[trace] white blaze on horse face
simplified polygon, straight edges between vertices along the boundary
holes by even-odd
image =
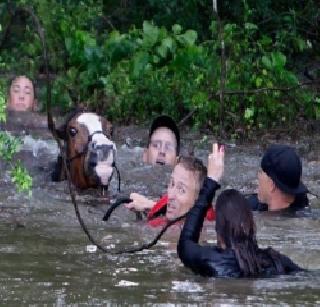
[[[99,178],[102,185],[108,185],[109,181],[113,171],[113,167],[111,166],[113,161],[113,154],[111,154],[107,159],[107,161],[99,162],[95,168],[96,173]]]
[[[100,120],[100,117],[96,114],[87,112],[80,115],[77,120],[78,122],[79,123],[86,126],[88,130],[89,135],[93,135],[92,137],[92,141],[96,142],[97,145],[113,145],[114,150],[116,150],[116,146],[115,145],[112,141],[107,138],[107,136],[101,133],[94,134],[95,132],[99,132],[103,131],[102,128],[102,124]]]
[[[84,124],[88,129],[90,135],[96,131],[102,131],[102,124],[98,115],[97,114],[86,112],[88,113],[83,113],[79,116],[77,120],[80,124]]]
[[[88,134],[92,136],[91,142],[94,142],[97,146],[102,145],[112,145],[112,149],[106,159],[97,161],[97,164],[94,169],[96,174],[99,178],[102,185],[106,185],[108,184],[113,171],[113,163],[116,157],[114,156],[116,149],[115,143],[108,139],[108,137],[102,133],[102,124],[99,116],[93,113],[83,113],[77,119],[78,123],[86,126],[88,130]],[[94,134],[98,131],[99,133]]]

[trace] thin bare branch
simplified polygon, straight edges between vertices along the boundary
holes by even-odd
[[[315,85],[313,86],[319,87],[320,85],[320,80],[314,80],[316,81],[301,82],[298,84],[294,86],[290,87],[281,87],[267,88],[263,88],[244,90],[225,90],[224,93],[226,95],[250,95],[257,94],[262,92],[279,91],[284,92],[294,90],[301,88],[305,86],[310,86]],[[212,94],[211,98],[220,96],[220,91],[218,91],[213,95]]]

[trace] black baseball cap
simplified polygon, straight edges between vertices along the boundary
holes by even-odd
[[[261,167],[264,172],[270,177],[278,188],[285,193],[292,195],[300,194],[304,193],[308,193],[308,189],[305,186],[301,181],[302,169],[302,164],[300,158],[292,147],[285,145],[274,144],[274,145],[269,146],[264,155],[261,162]]]
[[[158,117],[153,120],[149,133],[149,142],[150,142],[152,134],[153,134],[155,130],[161,127],[163,127],[167,128],[173,132],[176,138],[177,146],[177,150],[176,148],[177,155],[179,155],[180,149],[180,135],[179,130],[174,120],[170,117],[166,115],[162,115]]]

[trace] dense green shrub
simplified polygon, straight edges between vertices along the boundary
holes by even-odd
[[[198,127],[223,128],[231,133],[239,129],[243,131],[294,123],[296,117],[307,118],[318,118],[320,113],[317,92],[299,88],[298,71],[305,63],[305,56],[313,57],[319,39],[314,35],[319,14],[318,6],[310,0],[302,7],[300,1],[281,0],[277,2],[269,0],[257,1],[218,1],[219,12],[222,22],[222,30],[218,30],[218,24],[212,13],[212,1],[159,1],[147,0],[142,4],[138,1],[74,1],[32,0],[28,4],[32,6],[45,28],[50,57],[50,69],[54,79],[53,94],[53,103],[66,111],[72,106],[81,102],[110,116],[115,121],[141,121],[160,113],[167,113],[180,120],[192,112],[190,123]],[[21,14],[16,20],[10,32],[20,34],[7,40],[0,51],[5,65],[3,73],[21,73],[26,71],[36,78],[43,77],[43,68],[41,43],[29,17]],[[224,39],[226,53],[225,98],[222,106],[219,97],[221,73],[221,35]],[[8,19],[7,4],[0,4],[0,16]],[[40,90],[40,100],[45,100],[45,90]],[[308,20],[309,32],[303,24],[304,19]],[[16,6],[26,1],[18,0]],[[263,92],[261,88],[273,88]]]

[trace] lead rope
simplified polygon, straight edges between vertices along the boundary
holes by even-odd
[[[112,254],[119,255],[119,254],[128,253],[133,253],[141,251],[147,249],[149,249],[157,243],[169,227],[180,221],[186,217],[187,213],[173,220],[167,222],[167,223],[161,230],[157,235],[151,242],[143,244],[139,247],[133,248],[127,248],[112,252]],[[109,208],[105,214],[102,220],[106,222],[108,221],[110,217],[114,210],[120,206],[120,205],[125,203],[129,203],[132,201],[130,198],[124,197],[125,198],[120,198],[113,204]]]
[[[47,110],[47,114],[48,128],[53,136],[57,143],[61,153],[64,153],[63,147],[59,138],[56,132],[55,124],[53,119],[51,105],[51,87],[49,71],[49,64],[47,51],[47,47],[45,41],[45,37],[43,29],[38,18],[30,7],[20,7],[15,10],[14,16],[21,12],[27,13],[33,20],[42,45],[44,63],[45,67],[46,78],[47,92],[47,105],[46,103]],[[72,203],[73,203],[76,215],[82,229],[85,233],[92,244],[96,245],[98,249],[106,253],[110,252],[97,242],[90,233],[83,220],[80,214],[79,208],[76,200],[76,196],[71,181],[71,176],[69,170],[67,166],[67,162],[65,154],[62,154],[63,166],[65,170],[67,177],[68,185]]]
[[[43,56],[45,67],[46,78],[47,92],[47,114],[48,128],[51,133],[56,141],[60,150],[62,154],[63,166],[65,170],[67,178],[70,196],[74,207],[77,218],[82,229],[87,236],[90,242],[103,252],[108,254],[112,254],[133,253],[147,249],[155,245],[167,229],[175,223],[183,219],[185,215],[179,217],[174,220],[168,222],[159,233],[154,240],[139,247],[135,248],[130,248],[117,251],[111,251],[107,249],[97,242],[90,233],[83,220],[80,213],[78,205],[76,199],[76,195],[73,187],[71,181],[71,176],[67,164],[68,163],[60,140],[57,134],[55,125],[52,114],[51,103],[51,87],[49,71],[49,63],[47,51],[47,47],[45,41],[45,37],[43,29],[38,18],[30,7],[20,7],[15,10],[13,17],[19,13],[17,12],[23,12],[27,13],[31,16],[33,20],[42,45],[43,52]],[[118,191],[120,191],[120,187],[121,181],[120,173],[118,169],[114,163],[114,168],[116,169],[118,177]],[[113,206],[109,216],[110,216],[112,211],[123,202],[120,202],[117,206]]]

